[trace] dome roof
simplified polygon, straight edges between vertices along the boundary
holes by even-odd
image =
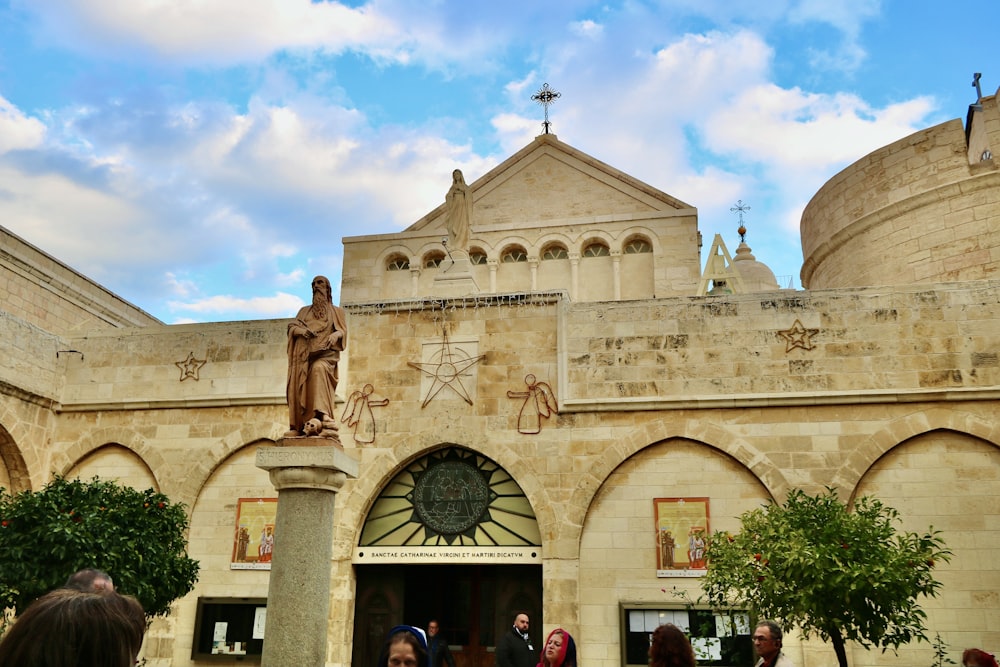
[[[757,261],[746,242],[741,242],[736,251],[732,266],[738,271],[748,293],[777,290],[780,288],[772,271],[766,264]]]

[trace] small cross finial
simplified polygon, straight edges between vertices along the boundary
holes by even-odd
[[[738,214],[739,225],[738,232],[739,233],[741,242],[745,241],[746,228],[744,224],[743,213],[749,211],[751,207],[743,204],[742,200],[738,200],[736,205],[729,210]]]
[[[977,102],[982,98],[980,82],[981,77],[981,73],[976,72],[974,75],[972,86],[976,88],[977,94]]]
[[[543,127],[545,135],[549,133],[550,125],[548,114],[548,107],[561,97],[561,93],[555,91],[551,89],[548,83],[544,83],[541,89],[530,98],[544,107],[544,118]]]

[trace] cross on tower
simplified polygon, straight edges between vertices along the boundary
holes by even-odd
[[[751,207],[742,203],[742,200],[738,200],[737,205],[731,208],[731,212],[737,213],[739,217],[739,224],[738,233],[739,233],[741,242],[745,241],[746,228],[743,219],[743,213],[749,211]]]
[[[981,73],[976,72],[974,75],[972,86],[976,88],[977,94],[977,102],[982,98],[980,82],[981,77]]]
[[[550,123],[548,113],[548,107],[561,97],[561,93],[555,91],[551,89],[548,83],[544,83],[541,89],[530,98],[544,107],[544,118],[543,127],[545,135],[549,133]]]

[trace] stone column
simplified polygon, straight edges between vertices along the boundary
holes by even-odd
[[[421,271],[420,263],[418,258],[410,258],[411,289],[412,293],[411,296],[415,298],[419,296],[420,289],[419,288],[419,279]]]
[[[357,478],[359,464],[328,438],[292,438],[279,441],[279,446],[258,448],[256,460],[257,467],[267,470],[278,495],[274,534],[275,542],[270,574],[262,662],[262,667],[321,667],[326,664],[334,508],[335,495],[348,476]]]
[[[487,260],[489,275],[489,290],[491,294],[497,294],[497,279],[498,261],[495,259],[489,259]]]
[[[573,252],[569,252],[569,258],[571,270],[570,289],[570,296],[571,300],[577,300],[579,297],[579,267],[580,257],[579,253]]]
[[[612,258],[613,270],[613,290],[614,300],[619,301],[621,300],[621,262],[622,252],[615,250],[610,253]]]

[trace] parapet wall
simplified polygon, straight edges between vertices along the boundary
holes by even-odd
[[[161,323],[156,318],[121,298],[44,252],[0,226],[0,309],[50,332],[61,333],[98,329],[156,325]]]
[[[800,227],[804,259],[800,280],[806,289],[900,285],[987,279],[1000,276],[1000,173],[997,162],[990,158],[971,165],[962,121],[955,119],[916,133],[873,152],[843,170],[824,185],[805,208]],[[992,127],[991,119],[999,115],[995,96],[981,100],[985,127]]]

